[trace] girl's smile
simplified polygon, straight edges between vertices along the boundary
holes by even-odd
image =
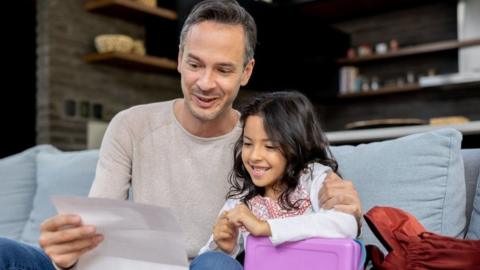
[[[253,170],[252,171],[252,176],[256,178],[259,178],[265,175],[270,168],[261,167],[255,166],[251,166]]]

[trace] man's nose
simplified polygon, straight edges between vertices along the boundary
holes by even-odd
[[[215,80],[213,72],[210,70],[205,70],[200,77],[197,82],[198,87],[203,91],[207,91],[213,89],[215,86]]]

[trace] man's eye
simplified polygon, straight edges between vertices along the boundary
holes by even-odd
[[[219,72],[223,74],[228,74],[232,73],[232,70],[228,69],[219,69]]]
[[[196,63],[188,63],[188,65],[192,68],[198,68],[199,65]]]

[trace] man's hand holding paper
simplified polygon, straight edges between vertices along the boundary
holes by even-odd
[[[58,215],[49,219],[42,223],[41,227],[42,235],[39,241],[40,245],[55,263],[58,266],[64,268],[69,268],[75,264],[78,260],[78,258],[86,252],[94,248],[103,240],[103,236],[96,233],[96,230],[95,226],[82,225],[81,218],[77,215],[65,214],[63,215]]]
[[[188,263],[183,236],[179,226],[171,210],[167,208],[141,204],[131,202],[106,199],[75,197],[53,197],[52,201],[60,214],[77,214],[83,223],[94,226],[95,235],[103,235],[103,242],[96,246],[96,237],[87,239],[94,242],[95,248],[81,257],[77,265],[79,269],[132,269],[134,266],[136,270],[145,269],[188,269]],[[89,226],[77,227],[78,230],[88,230]]]

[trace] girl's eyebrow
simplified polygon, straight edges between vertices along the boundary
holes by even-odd
[[[268,138],[264,139],[261,140],[267,142],[272,142],[272,140]],[[243,135],[244,139],[252,140],[252,139],[245,135],[244,136]]]

